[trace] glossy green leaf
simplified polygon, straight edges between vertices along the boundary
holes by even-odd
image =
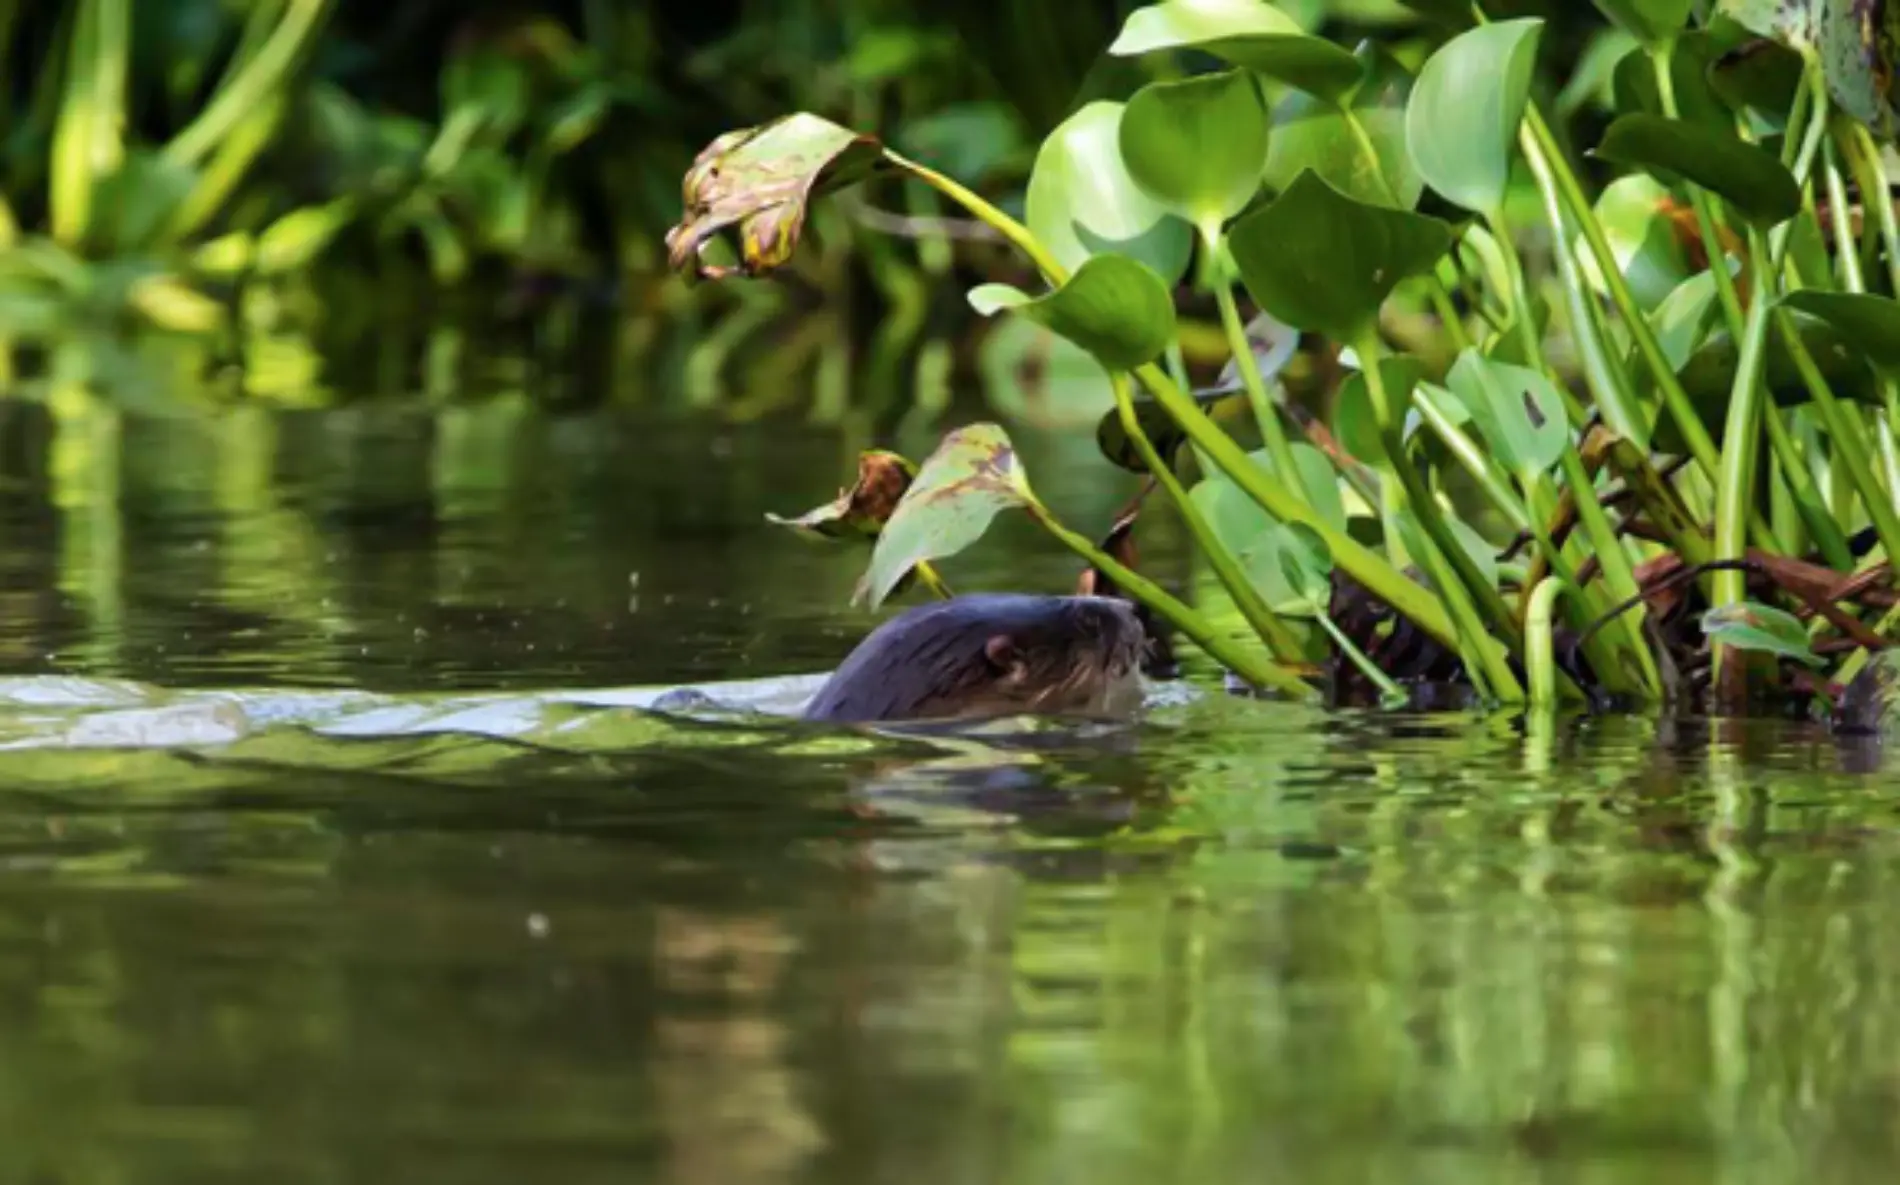
[[[1762,227],[1775,225],[1793,216],[1800,204],[1800,190],[1791,173],[1774,154],[1730,135],[1696,124],[1647,114],[1632,114],[1619,117],[1607,130],[1593,155],[1629,166],[1643,168],[1664,180],[1682,177],[1721,197],[1729,206]]]
[[[1623,276],[1640,308],[1652,311],[1699,268],[1693,266],[1669,214],[1670,191],[1652,177],[1638,173],[1619,178],[1603,190],[1595,205],[1595,212]],[[1599,293],[1608,296],[1608,288],[1581,234],[1573,240],[1573,250],[1587,278]]]
[[[1781,301],[1784,306],[1806,313],[1830,325],[1875,367],[1892,375],[1900,375],[1900,302],[1882,295],[1803,290],[1786,295]]]
[[[1168,283],[1177,282],[1186,271],[1192,248],[1192,230],[1137,185],[1122,162],[1118,143],[1122,104],[1095,100],[1071,115],[1041,143],[1027,188],[1025,216],[1030,232],[1066,267],[1073,270],[1095,254],[1113,252],[1144,262]]]
[[[1524,19],[1477,26],[1453,38],[1428,58],[1413,89],[1407,116],[1407,145],[1415,166],[1425,183],[1458,206],[1480,213],[1495,213],[1502,205],[1529,91],[1542,20]]]
[[[1409,209],[1417,204],[1423,186],[1405,146],[1405,108],[1413,80],[1393,57],[1368,42],[1356,54],[1367,66],[1367,82],[1354,92],[1345,107],[1302,92],[1289,93],[1275,113],[1264,178],[1270,188],[1283,191],[1305,170],[1312,170],[1343,193],[1363,202]],[[1352,125],[1355,120],[1371,145],[1378,165],[1369,159]]]
[[[1896,118],[1888,86],[1895,67],[1896,23],[1900,23],[1900,12],[1862,0],[1718,0],[1716,11],[1752,31],[1817,56],[1835,103],[1883,136],[1893,133]]]
[[[797,113],[755,128],[725,133],[701,150],[683,182],[684,211],[680,223],[666,233],[670,264],[675,271],[693,270],[697,275],[716,278],[737,270],[751,276],[767,273],[789,261],[801,236],[810,200],[819,193],[866,177],[882,160],[881,142],[809,113]],[[728,227],[737,227],[741,244],[741,262],[737,269],[710,264],[702,257],[702,247]]]
[[[1548,377],[1539,371],[1488,359],[1469,347],[1462,352],[1446,377],[1445,387],[1461,402],[1488,448],[1508,470],[1521,476],[1546,471],[1555,465],[1572,437],[1561,398]]]
[[[1259,190],[1268,147],[1269,122],[1256,82],[1246,71],[1233,70],[1180,80],[1150,83],[1130,98],[1120,120],[1118,146],[1126,170],[1142,189],[1174,213],[1200,229],[1207,241],[1214,242],[1222,225],[1245,206]]]
[[[1452,246],[1452,230],[1442,221],[1415,213],[1370,205],[1347,197],[1312,172],[1303,173],[1275,202],[1242,218],[1230,228],[1227,243],[1245,285],[1261,308],[1285,323],[1347,342],[1376,317],[1385,298],[1400,281],[1426,271]]]
[[[1597,8],[1618,25],[1646,43],[1657,44],[1673,39],[1686,25],[1693,7],[1692,0],[1594,0]]]
[[[875,609],[917,563],[954,555],[980,540],[997,513],[1034,504],[1034,498],[1007,433],[995,423],[976,423],[949,433],[922,466],[881,532],[868,567],[854,594],[854,603],[862,601]]]
[[[1712,609],[1704,613],[1701,624],[1704,633],[1711,641],[1741,650],[1766,653],[1791,659],[1817,669],[1826,664],[1815,654],[1805,628],[1796,617],[1778,608],[1753,602],[1742,602]]]
[[[1352,456],[1368,464],[1383,465],[1387,460],[1384,444],[1363,372],[1353,371],[1342,384],[1337,398],[1334,427],[1341,444]],[[1417,359],[1409,355],[1394,355],[1380,360],[1380,372],[1389,398],[1395,408],[1411,408],[1413,390],[1421,379],[1421,368]],[[1408,415],[1403,435],[1408,441],[1415,428],[1416,420]]]
[[[1175,315],[1171,293],[1158,277],[1142,263],[1121,256],[1105,255],[1088,260],[1058,289],[1035,299],[1007,284],[984,284],[970,291],[968,299],[974,310],[987,317],[1005,308],[1036,321],[1089,352],[1106,367],[1115,370],[1131,369],[1156,358],[1174,337]]]
[[[1361,80],[1360,65],[1350,53],[1328,40],[1308,34],[1290,16],[1259,0],[1170,0],[1133,11],[1108,51],[1115,56],[1131,56],[1169,49],[1197,48],[1238,66],[1254,70],[1321,97],[1335,98],[1348,92]]]

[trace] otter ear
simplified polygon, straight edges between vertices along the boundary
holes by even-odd
[[[1005,634],[999,634],[989,637],[984,646],[984,655],[998,672],[1009,672],[1019,664],[1019,652],[1012,638]]]

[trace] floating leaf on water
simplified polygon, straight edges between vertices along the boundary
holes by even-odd
[[[1228,244],[1244,283],[1260,307],[1287,324],[1348,342],[1375,319],[1385,298],[1404,279],[1426,271],[1452,246],[1451,228],[1435,218],[1355,201],[1310,171],[1301,175],[1274,203],[1242,218],[1228,232]]]
[[[1646,114],[1628,114],[1613,122],[1592,155],[1628,166],[1645,169],[1666,181],[1679,176],[1719,196],[1732,208],[1760,226],[1773,226],[1793,216],[1800,206],[1800,190],[1791,173],[1774,154],[1734,136],[1695,123]]]
[[[1447,375],[1445,385],[1464,406],[1491,452],[1514,474],[1523,475],[1546,471],[1556,464],[1572,436],[1560,394],[1543,372],[1485,358],[1472,348],[1463,350]]]
[[[1341,192],[1366,203],[1412,209],[1424,188],[1405,146],[1405,110],[1413,79],[1399,62],[1377,45],[1367,42],[1355,54],[1366,64],[1367,81],[1353,93],[1347,107],[1303,92],[1290,92],[1275,112],[1263,178],[1275,191],[1284,189],[1309,168]],[[1350,123],[1355,119],[1371,145],[1378,165],[1369,160]]]
[[[1119,154],[1129,174],[1143,190],[1213,241],[1226,221],[1245,207],[1259,190],[1269,142],[1269,120],[1255,80],[1247,71],[1234,70],[1148,84],[1135,93],[1122,112],[1118,135]]]
[[[1159,278],[1141,262],[1114,254],[1090,258],[1058,290],[1034,298],[1009,285],[988,283],[971,290],[967,298],[974,309],[986,317],[1006,308],[1044,325],[1089,352],[1108,369],[1127,370],[1153,360],[1175,336],[1175,313],[1171,294]]]
[[[1526,107],[1542,20],[1522,19],[1477,26],[1450,40],[1427,60],[1412,91],[1407,114],[1407,143],[1414,165],[1426,184],[1460,207],[1484,214],[1496,212],[1502,205],[1517,144],[1518,131]]]
[[[1328,40],[1308,34],[1292,17],[1259,0],[1169,0],[1133,11],[1108,51],[1115,56],[1132,56],[1168,49],[1197,49],[1328,99],[1347,94],[1361,79],[1361,65],[1350,53]]]
[[[1817,53],[1832,97],[1841,108],[1883,136],[1891,135],[1896,120],[1889,87],[1894,75],[1897,13],[1892,7],[1859,0],[1720,0],[1715,11],[1753,32],[1799,50],[1806,49]]]
[[[1711,641],[1740,650],[1767,653],[1791,659],[1817,669],[1825,665],[1823,660],[1815,654],[1805,628],[1797,618],[1781,609],[1753,602],[1742,602],[1709,610],[1702,616],[1702,630]]]
[[[1884,295],[1803,290],[1786,295],[1780,301],[1783,306],[1808,314],[1830,325],[1875,367],[1890,374],[1900,374],[1900,303]]]
[[[997,512],[1034,505],[1034,497],[1006,431],[994,423],[977,423],[951,432],[925,462],[881,532],[867,570],[859,582],[853,600],[877,608],[899,582],[917,563],[956,554],[980,539]]]
[[[1119,128],[1124,109],[1121,103],[1093,101],[1074,113],[1046,137],[1038,151],[1026,192],[1025,217],[1028,228],[1059,262],[1073,271],[1096,254],[1114,252],[1142,261],[1169,284],[1178,281],[1187,269],[1192,247],[1192,230],[1137,185],[1122,162],[1118,145]]]
[[[683,180],[684,218],[666,234],[670,265],[680,272],[690,267],[700,276],[717,278],[738,271],[751,276],[769,272],[789,261],[802,232],[809,201],[822,192],[862,179],[874,170],[883,156],[878,139],[858,133],[815,115],[800,112],[759,127],[725,133],[702,150]],[[737,269],[708,265],[701,257],[702,246],[713,236],[736,225],[741,242],[741,263]]]
[[[917,467],[900,454],[885,450],[868,450],[860,454],[856,481],[851,487],[841,490],[837,498],[794,518],[785,518],[769,512],[765,516],[769,522],[791,528],[809,536],[823,539],[876,538],[917,475]]]

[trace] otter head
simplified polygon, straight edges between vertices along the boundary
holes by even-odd
[[[1105,717],[1129,714],[1141,701],[1139,666],[1147,638],[1131,604],[1104,597],[978,594],[917,606],[880,625],[852,652],[805,709],[807,718],[842,721],[973,719],[1023,714]]]

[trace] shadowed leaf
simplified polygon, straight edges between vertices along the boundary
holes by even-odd
[[[1360,46],[1357,56],[1366,63],[1368,81],[1353,93],[1348,106],[1378,158],[1378,173],[1361,147],[1345,111],[1337,103],[1300,92],[1289,93],[1275,113],[1263,180],[1276,191],[1286,189],[1304,170],[1311,169],[1343,193],[1361,202],[1409,209],[1416,205],[1423,186],[1405,146],[1405,107],[1413,80],[1400,63],[1373,43]]]
[[[1251,319],[1244,330],[1262,380],[1270,384],[1298,351],[1300,332],[1264,313]],[[1204,413],[1220,421],[1231,415],[1240,422],[1251,422],[1251,408],[1246,399],[1237,358],[1230,358],[1213,386],[1189,392]],[[1169,414],[1145,391],[1133,399],[1137,422],[1160,456],[1171,460],[1187,436]],[[1117,408],[1109,406],[1097,424],[1097,442],[1104,456],[1117,466],[1139,474],[1148,470],[1130,440]]]
[[[1875,377],[1864,356],[1838,328],[1798,311],[1794,319],[1797,333],[1836,397],[1878,407],[1883,401]],[[1738,359],[1736,344],[1724,330],[1714,330],[1679,371],[1679,378],[1697,413],[1718,445],[1723,437]],[[1812,398],[1778,332],[1768,335],[1763,375],[1767,392],[1779,407],[1799,406]],[[1655,425],[1651,445],[1656,451],[1681,454],[1687,448],[1671,417],[1661,414]]]
[[[1772,153],[1732,136],[1697,124],[1646,114],[1623,115],[1610,125],[1593,156],[1649,171],[1665,181],[1681,177],[1721,197],[1728,205],[1762,227],[1772,226],[1793,216],[1800,206],[1800,190],[1791,173]]]
[[[1781,43],[1765,38],[1755,38],[1723,53],[1711,65],[1708,78],[1712,91],[1731,108],[1750,111],[1773,127],[1783,127],[1803,74],[1803,64],[1799,54]]]
[[[793,518],[785,518],[769,512],[765,516],[769,521],[817,538],[829,539],[877,537],[917,475],[917,468],[899,453],[882,450],[868,450],[860,454],[856,483],[832,501]]]
[[[1143,261],[1167,283],[1178,281],[1188,265],[1192,244],[1190,228],[1137,185],[1122,162],[1117,139],[1124,106],[1119,103],[1095,100],[1068,117],[1041,143],[1027,188],[1025,215],[1030,232],[1066,267],[1074,270],[1095,254],[1113,252]]]
[[[1594,0],[1596,7],[1612,20],[1644,42],[1653,44],[1666,41],[1676,36],[1686,24],[1692,9],[1692,0]]]
[[[1007,284],[984,284],[970,291],[968,298],[973,309],[987,317],[1005,308],[1034,320],[1088,351],[1108,369],[1129,370],[1157,357],[1174,336],[1175,316],[1171,294],[1159,278],[1143,264],[1119,255],[1103,255],[1089,259],[1058,289],[1035,299]]]
[[[1361,80],[1361,64],[1346,50],[1323,38],[1311,36],[1286,14],[1258,0],[1170,0],[1133,11],[1108,51],[1115,56],[1131,56],[1168,49],[1195,48],[1235,65],[1254,70],[1316,95],[1332,99],[1345,94]]]
[[[1789,658],[1818,669],[1825,664],[1814,652],[1806,631],[1799,619],[1781,609],[1752,602],[1743,602],[1709,610],[1702,617],[1703,632],[1712,641],[1740,650],[1766,653]]]
[[[1303,173],[1274,203],[1239,220],[1229,231],[1228,245],[1246,286],[1260,307],[1287,324],[1347,342],[1376,317],[1385,298],[1400,281],[1428,270],[1451,246],[1453,235],[1445,223],[1423,215],[1363,203],[1346,196],[1312,172]]]
[[[1380,465],[1386,461],[1386,453],[1364,372],[1355,370],[1347,377],[1338,394],[1335,424],[1340,443],[1352,456],[1367,464]],[[1389,398],[1395,408],[1411,408],[1413,390],[1422,377],[1418,359],[1408,355],[1393,355],[1379,360],[1380,372]],[[1403,436],[1408,440],[1418,424],[1416,413],[1407,413]]]
[[[1407,114],[1407,146],[1417,170],[1429,186],[1460,207],[1480,213],[1494,213],[1502,203],[1529,91],[1542,20],[1524,19],[1484,25],[1466,31],[1445,44],[1427,60],[1412,91]]]
[[[1886,296],[1856,293],[1840,293],[1804,290],[1783,297],[1781,303],[1785,306],[1808,314],[1832,326],[1849,345],[1864,355],[1873,366],[1890,374],[1900,374],[1900,303]]]
[[[681,272],[690,267],[700,276],[716,278],[736,272],[759,276],[787,263],[799,241],[811,197],[860,179],[875,169],[883,154],[880,142],[814,115],[798,113],[756,128],[725,133],[702,150],[683,180],[684,217],[666,236],[670,265]],[[712,265],[702,258],[702,248],[713,236],[734,225],[739,232],[741,261],[737,268]]]
[[[1006,431],[994,423],[978,423],[951,432],[924,464],[881,532],[868,568],[858,585],[853,599],[875,609],[917,563],[955,554],[979,540],[999,511],[1033,505],[1034,498]]]

